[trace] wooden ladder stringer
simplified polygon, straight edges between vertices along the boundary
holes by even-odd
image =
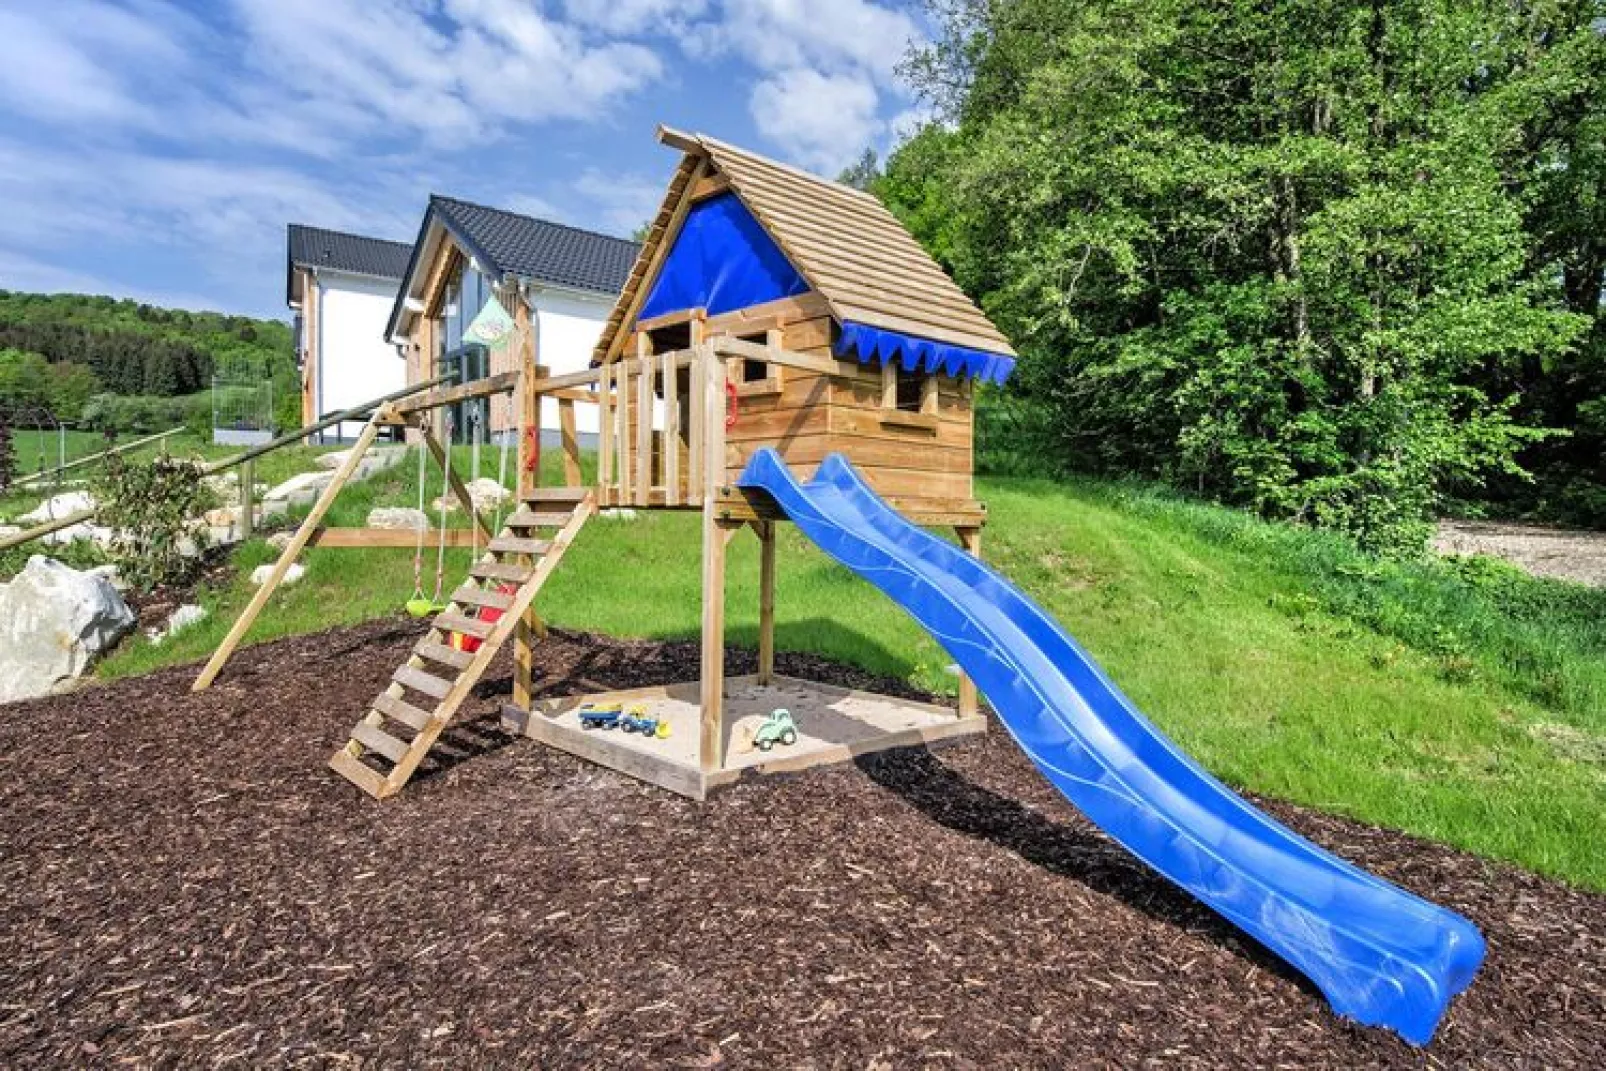
[[[587,490],[574,489],[580,501],[565,505],[563,513],[517,510],[473,569],[506,583],[519,576],[517,592],[507,596],[496,590],[498,585],[473,575],[454,593],[447,609],[435,618],[430,629],[352,731],[350,741],[332,756],[329,766],[376,799],[387,798],[403,788],[464,703],[502,646],[508,641],[587,520],[596,512],[595,496]],[[479,649],[471,654],[451,647],[451,634],[462,632],[480,639]],[[467,616],[480,605],[500,609],[501,617],[492,625]],[[548,544],[526,538],[530,528],[562,525]],[[409,690],[438,701],[428,711],[406,699]],[[410,741],[392,732],[386,722],[394,722],[415,731]],[[431,672],[431,663],[457,671],[453,680]],[[385,773],[367,761],[375,755],[392,764]],[[535,562],[531,568],[503,561],[503,557]]]

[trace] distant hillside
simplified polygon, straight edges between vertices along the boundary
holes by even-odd
[[[291,328],[283,322],[216,313],[169,309],[101,296],[32,294],[0,290],[0,406],[45,407],[64,423],[79,423],[86,400],[97,394],[166,398],[197,394],[210,389],[215,368],[245,368],[255,377],[272,378],[280,423],[293,423],[299,415],[299,385]]]

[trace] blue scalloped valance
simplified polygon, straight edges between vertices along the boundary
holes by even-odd
[[[856,322],[844,321],[834,348],[836,354],[842,357],[853,356],[865,364],[898,360],[906,371],[938,372],[957,377],[973,377],[986,382],[1003,383],[1015,368],[1015,359],[1008,356],[891,331]]]

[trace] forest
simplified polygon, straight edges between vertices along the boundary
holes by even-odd
[[[938,116],[879,163],[870,155],[843,177],[881,197],[1014,340],[1023,360],[1009,387],[990,398],[980,433],[988,466],[1152,477],[1259,513],[1344,530],[1374,549],[1410,553],[1423,547],[1434,517],[1447,512],[1520,516],[1572,524],[1606,526],[1606,323],[1601,307],[1606,248],[1606,1],[1310,0],[1273,4],[1226,0],[933,0],[941,34],[901,68]]]
[[[184,401],[210,391],[214,369],[239,364],[273,378],[277,393],[287,394],[290,404],[279,407],[281,418],[298,416],[296,371],[290,328],[282,322],[208,312],[165,309],[128,300],[67,294],[47,295],[0,291],[0,404],[19,425],[55,420],[67,425],[94,424],[98,415],[129,426],[112,428],[121,431],[154,430],[184,421],[188,406]]]

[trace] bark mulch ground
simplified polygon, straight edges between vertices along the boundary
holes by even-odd
[[[1475,919],[1490,940],[1489,962],[1425,1051],[1335,1019],[1314,991],[1246,938],[1132,860],[1064,804],[1000,732],[936,752],[891,752],[853,765],[739,784],[700,806],[495,730],[494,709],[509,686],[504,668],[486,686],[450,757],[398,798],[378,805],[326,770],[323,762],[418,634],[414,623],[380,622],[245,650],[208,694],[189,695],[193,666],[0,710],[0,1066],[155,1065],[1009,1067],[1165,1064],[1606,1067],[1606,899],[1387,831],[1273,802],[1269,809],[1316,842]],[[696,649],[559,634],[539,651],[550,692],[689,678]],[[898,687],[808,659],[781,659],[783,672],[896,691]]]

